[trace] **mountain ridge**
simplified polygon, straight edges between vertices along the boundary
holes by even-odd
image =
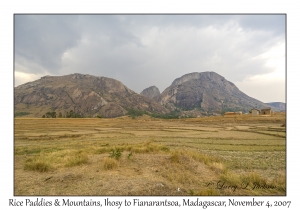
[[[280,109],[280,111],[285,111],[286,109],[286,103],[280,102],[267,102],[269,103],[265,103],[273,107]]]
[[[202,115],[206,113],[217,115],[225,112],[226,111],[240,111],[247,112],[253,108],[264,108],[268,106],[264,103],[247,95],[238,89],[232,82],[228,81],[222,76],[214,72],[195,72],[187,74],[174,80],[172,84],[161,93],[160,97],[156,99],[158,102],[172,110],[175,110],[179,108],[192,111],[198,115]]]
[[[253,108],[264,108],[271,105],[266,104],[247,95],[238,89],[234,84],[215,72],[193,72],[176,78],[161,94],[156,86],[152,86],[143,90],[140,95],[130,89],[121,82],[114,79],[101,76],[94,76],[86,74],[80,74],[76,73],[62,76],[45,76],[40,79],[15,87],[14,92],[14,97],[15,113],[31,113],[29,117],[40,117],[50,111],[55,111],[63,116],[67,115],[67,111],[73,110],[78,116],[91,117],[101,116],[104,117],[116,117],[123,116],[130,112],[137,110],[141,113],[158,116],[165,115],[172,113],[172,117],[193,117],[211,115],[219,115],[227,111],[239,111],[248,112]],[[276,110],[278,108],[271,106]]]
[[[105,77],[99,77],[75,73],[70,75],[60,76],[45,76],[38,80],[21,85],[15,88],[14,100],[15,106],[15,111],[19,112],[26,111],[26,106],[29,111],[31,106],[37,109],[41,109],[41,111],[34,114],[34,117],[41,117],[41,114],[47,110],[52,109],[56,110],[59,112],[66,112],[66,110],[73,110],[83,116],[89,116],[94,117],[98,115],[105,117],[116,117],[125,115],[128,109],[134,109],[162,114],[168,113],[169,111],[156,102],[148,98],[138,94],[131,90],[122,83],[114,79]]]

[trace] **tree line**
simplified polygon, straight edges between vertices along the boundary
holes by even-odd
[[[79,113],[77,113],[72,110],[68,111],[70,112],[67,111],[63,116],[62,112],[59,112],[58,115],[55,111],[49,112],[45,113],[47,114],[42,115],[42,118],[83,118],[83,116]]]

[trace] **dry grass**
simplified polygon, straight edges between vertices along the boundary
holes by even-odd
[[[42,172],[47,172],[51,169],[51,165],[50,162],[49,162],[45,160],[33,158],[28,158],[30,159],[27,159],[24,165],[24,170],[28,170]]]
[[[285,115],[276,115],[269,117],[259,117],[243,116],[235,118],[213,117],[177,120],[160,120],[142,117],[134,120],[126,117],[113,119],[15,119],[15,140],[14,144],[15,166],[15,195],[285,195],[286,183],[285,171],[286,167],[285,153],[286,147],[285,127],[280,127],[285,121]],[[119,158],[109,157],[113,151],[122,153]],[[242,189],[243,183],[249,183],[248,188]],[[268,189],[261,186],[276,186]],[[238,186],[234,191],[234,186]]]
[[[171,159],[171,162],[176,163],[180,163],[180,153],[177,151],[173,152],[172,152],[170,159]]]
[[[66,158],[67,160],[66,166],[69,167],[78,166],[84,164],[86,164],[88,162],[88,158],[87,154],[83,153],[77,153],[77,154],[70,156]]]
[[[106,170],[111,170],[115,169],[119,167],[119,162],[115,159],[109,157],[105,157],[103,161],[103,168]]]

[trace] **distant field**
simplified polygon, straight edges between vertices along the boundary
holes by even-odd
[[[14,159],[14,195],[21,195],[286,195],[286,135],[285,114],[281,113],[268,117],[254,117],[247,115],[228,117],[214,117],[168,120],[155,119],[145,116],[134,119],[127,117],[111,119],[88,119],[82,118],[74,119],[37,119],[15,118]]]

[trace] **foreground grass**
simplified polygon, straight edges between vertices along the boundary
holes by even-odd
[[[280,125],[286,121],[283,115],[275,118],[263,118],[255,121],[251,118],[243,119],[245,121],[221,118],[217,120],[215,118],[179,120],[154,120],[147,118],[138,118],[134,120],[125,118],[111,119],[15,119],[15,195],[285,195],[286,184],[285,171],[285,128]]]

